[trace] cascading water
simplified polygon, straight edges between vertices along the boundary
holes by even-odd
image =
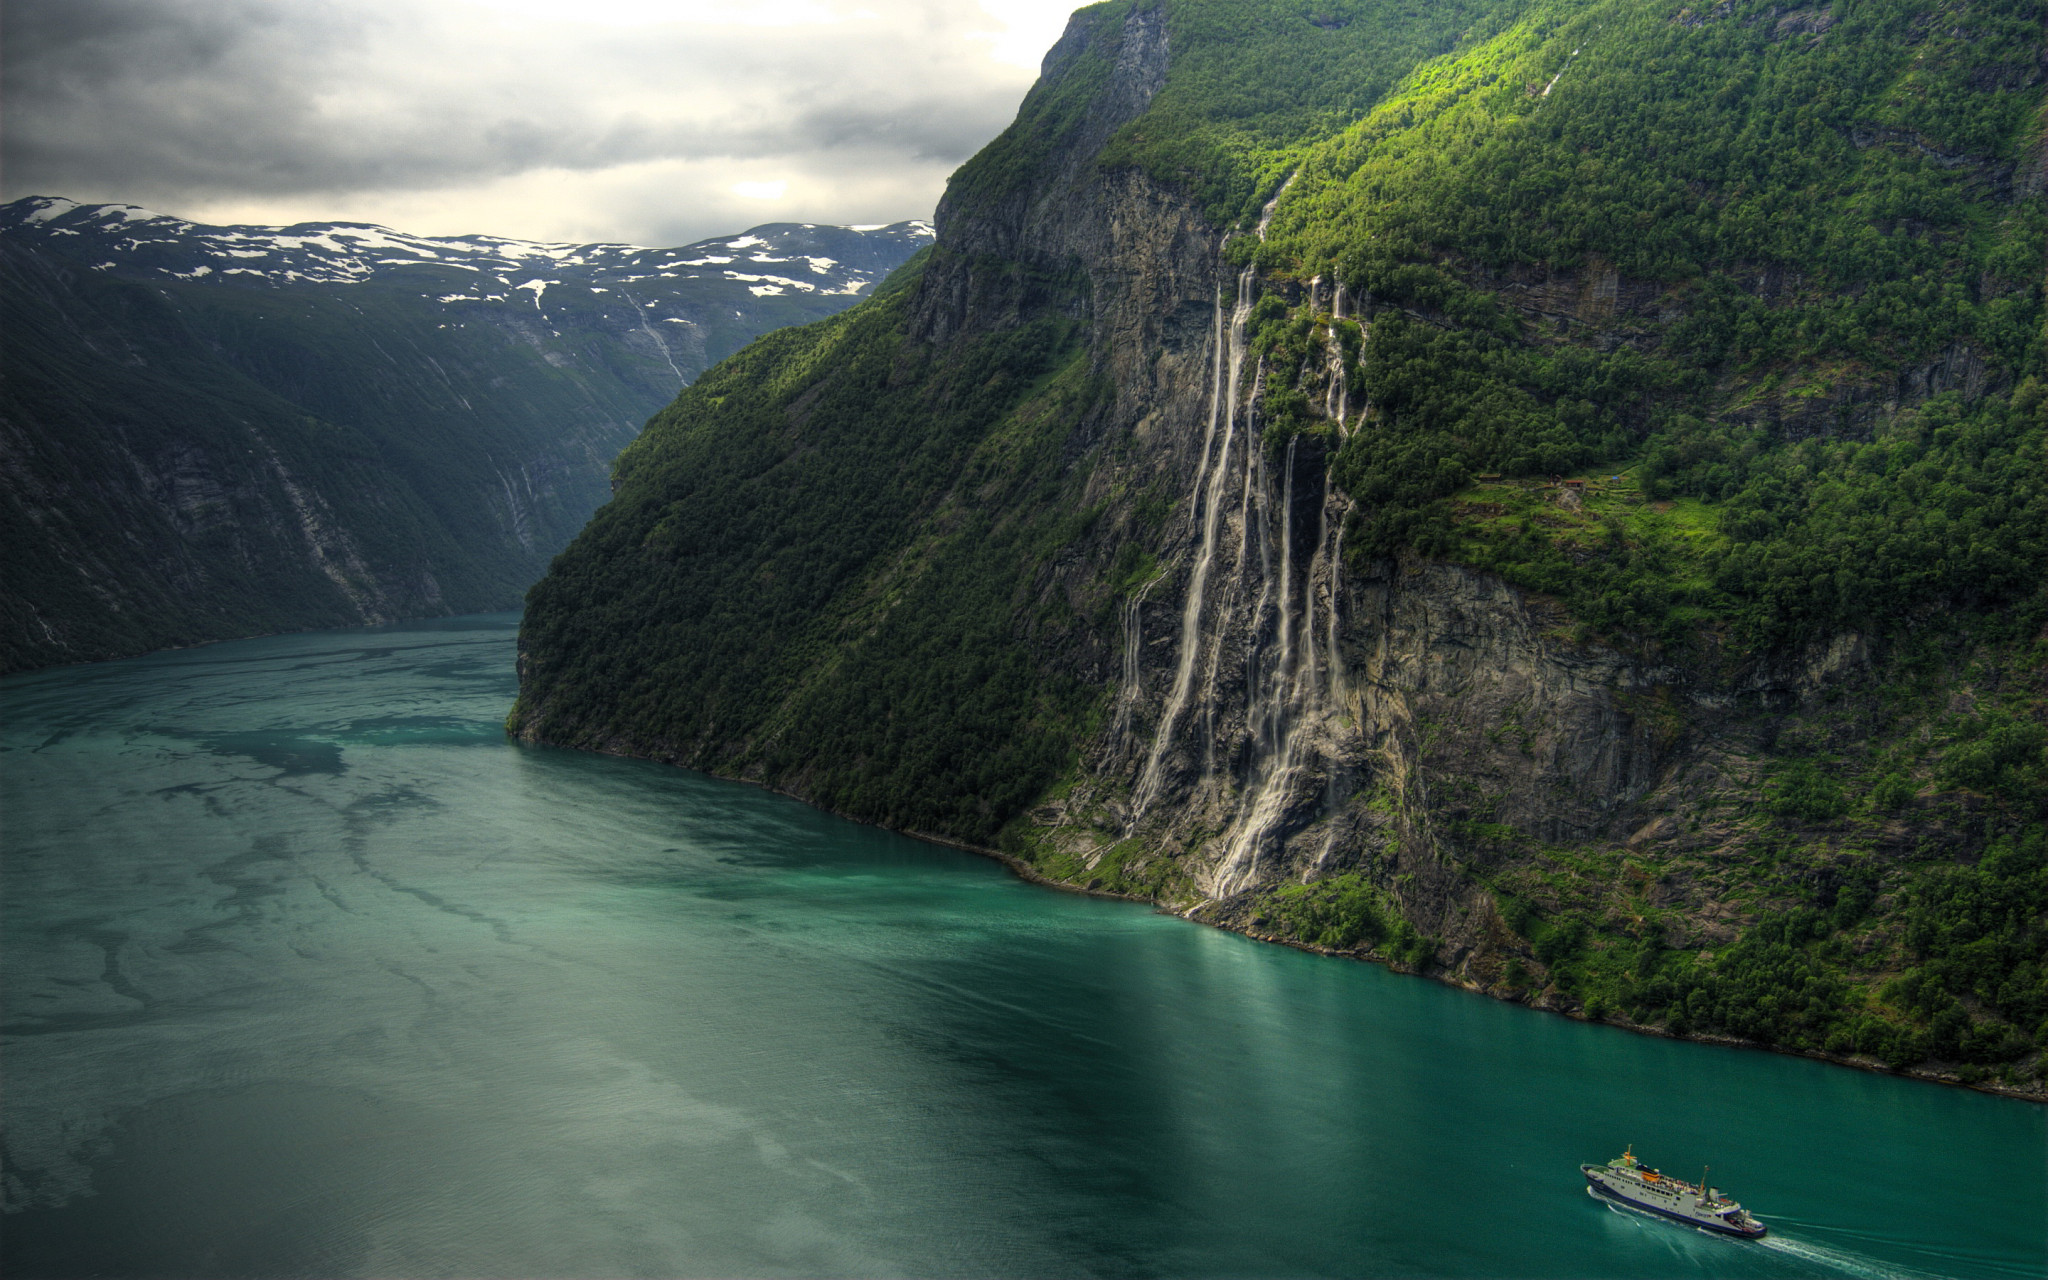
[[[1349,415],[1349,393],[1348,378],[1336,329],[1338,323],[1346,318],[1346,288],[1340,279],[1333,286],[1330,340],[1326,348],[1328,380],[1325,397],[1325,416],[1335,422],[1340,440],[1346,435]]]
[[[1269,474],[1257,437],[1253,396],[1243,408],[1225,404],[1221,436],[1227,452],[1218,452],[1202,475],[1203,538],[1185,602],[1174,685],[1145,758],[1127,827],[1130,834],[1179,777],[1182,816],[1220,803],[1229,820],[1211,846],[1222,852],[1208,879],[1211,896],[1228,897],[1256,881],[1263,857],[1299,800],[1335,799],[1334,784],[1312,790],[1317,773],[1336,778],[1322,748],[1332,742],[1345,684],[1338,648],[1337,577],[1346,504],[1323,480],[1323,459],[1310,459],[1299,435],[1290,440],[1276,475]],[[1201,775],[1170,767],[1184,722],[1203,734]],[[1296,514],[1312,495],[1318,511],[1313,551],[1304,570]],[[1237,485],[1236,502],[1221,500],[1231,483]],[[1232,717],[1237,707],[1244,709],[1241,727]],[[1236,537],[1222,534],[1233,519]]]
[[[1242,271],[1227,327],[1218,297],[1208,421],[1190,495],[1187,533],[1194,552],[1183,597],[1174,676],[1133,784],[1125,831],[1133,835],[1171,791],[1174,806],[1156,826],[1198,841],[1207,831],[1210,869],[1202,878],[1211,897],[1227,897],[1255,884],[1277,843],[1303,825],[1304,806],[1331,809],[1341,800],[1337,759],[1346,682],[1339,650],[1339,572],[1346,501],[1328,486],[1324,447],[1295,435],[1270,475],[1256,412],[1267,372],[1262,356],[1248,389],[1242,386],[1256,273]],[[1126,616],[1125,678],[1113,734],[1119,760],[1132,761],[1142,658],[1135,601]],[[1341,353],[1332,335],[1325,408],[1340,430],[1349,408]],[[1297,544],[1297,509],[1313,499],[1317,513],[1313,550]],[[1189,733],[1200,734],[1200,772],[1182,747]],[[1347,300],[1340,284],[1332,294],[1333,318],[1341,315]],[[1312,308],[1323,298],[1319,280],[1309,287]]]
[[[1241,891],[1256,881],[1262,856],[1317,767],[1316,744],[1330,740],[1331,722],[1341,704],[1342,682],[1337,644],[1338,631],[1336,577],[1342,538],[1342,499],[1325,489],[1319,504],[1316,544],[1296,603],[1293,516],[1297,438],[1290,442],[1280,513],[1280,537],[1283,547],[1275,658],[1269,667],[1261,665],[1248,683],[1247,729],[1253,751],[1234,818],[1223,839],[1225,854],[1210,879],[1210,893],[1219,899]],[[1317,651],[1317,609],[1320,594],[1327,616],[1322,653]],[[1334,787],[1325,786],[1325,803],[1334,797]],[[1332,784],[1337,770],[1324,766]]]
[[[1116,715],[1111,734],[1120,744],[1129,734],[1133,709],[1141,693],[1142,618],[1141,611],[1145,597],[1157,582],[1156,578],[1143,585],[1125,605],[1123,618],[1124,634],[1123,668]]]
[[[1128,828],[1133,831],[1161,792],[1165,759],[1194,684],[1207,585],[1213,567],[1222,513],[1220,498],[1229,470],[1237,427],[1237,390],[1245,354],[1246,327],[1251,308],[1255,269],[1249,265],[1238,275],[1236,299],[1224,340],[1215,343],[1210,412],[1202,456],[1190,502],[1190,517],[1201,521],[1201,542],[1184,601],[1176,675],[1144,766],[1134,787]],[[1216,440],[1219,415],[1222,420],[1222,437],[1212,460],[1210,454]]]
[[[1257,538],[1259,595],[1252,612],[1255,635],[1270,599],[1271,549],[1267,533],[1267,500],[1263,451],[1254,443],[1258,438],[1257,410],[1260,390],[1265,384],[1266,365],[1263,356],[1257,366],[1245,408],[1246,458],[1237,519],[1239,533],[1236,564],[1241,568],[1230,580],[1218,616],[1227,620],[1243,605],[1252,539]],[[1223,647],[1232,632],[1226,622],[1211,631],[1202,704],[1204,720],[1204,767],[1202,779],[1205,788],[1216,775],[1217,716]],[[1253,676],[1247,666],[1247,685]]]

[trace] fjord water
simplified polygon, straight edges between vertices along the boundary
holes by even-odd
[[[512,694],[513,615],[245,641],[2,681],[8,1275],[380,1276],[993,1275],[2021,1276],[2044,1272],[2044,1109],[2028,1104],[1759,1053],[1661,1041],[1561,1020],[1378,969],[1247,941],[1144,908],[1034,888],[973,855],[846,823],[780,796],[651,764],[507,744],[499,726]],[[1703,1162],[1776,1230],[1764,1245],[1712,1238],[1592,1202],[1575,1167],[1625,1145],[1687,1177]]]

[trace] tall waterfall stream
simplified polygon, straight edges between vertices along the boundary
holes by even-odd
[[[1227,321],[1219,295],[1210,343],[1210,390],[1202,445],[1187,506],[1188,559],[1172,681],[1136,772],[1125,822],[1125,836],[1137,833],[1171,793],[1177,813],[1205,814],[1213,828],[1203,892],[1221,899],[1254,885],[1275,842],[1287,835],[1304,801],[1330,807],[1341,799],[1335,747],[1347,692],[1339,648],[1338,581],[1346,500],[1327,484],[1325,454],[1293,437],[1274,467],[1260,437],[1259,393],[1267,372],[1261,359],[1247,386],[1248,324],[1258,292],[1256,270],[1241,270]],[[1123,679],[1113,737],[1120,752],[1133,736],[1143,691],[1143,592],[1127,604]],[[1340,428],[1350,405],[1337,354],[1328,405]]]

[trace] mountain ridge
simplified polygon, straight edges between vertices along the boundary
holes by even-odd
[[[2041,385],[2040,29],[2027,3],[1865,4],[1807,30],[1764,3],[1690,26],[1678,7],[1506,2],[1416,18],[1386,4],[1274,5],[1102,4],[1080,12],[1013,127],[955,176],[931,255],[864,307],[740,354],[678,399],[621,460],[619,492],[530,596],[512,730],[528,739],[646,756],[763,782],[856,817],[998,850],[1049,880],[1141,897],[1245,932],[1382,959],[1506,998],[1673,1034],[1723,1037],[2038,1095],[2048,1014],[2042,586]],[[1391,50],[1409,62],[1333,123],[1316,70]],[[1941,133],[1966,136],[2014,181],[1979,184]],[[1941,154],[1853,142],[1862,126],[1915,129]]]
[[[139,209],[27,196],[0,209],[0,300],[11,337],[0,388],[0,498],[10,552],[0,583],[0,670],[95,659],[255,633],[510,607],[609,491],[609,463],[653,411],[703,368],[765,329],[833,314],[929,239],[926,223],[910,222],[861,230],[781,223],[679,249],[534,244],[494,237],[416,237],[358,224],[212,228]]]

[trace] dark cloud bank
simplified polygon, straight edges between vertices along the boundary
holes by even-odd
[[[8,0],[0,17],[0,75],[7,99],[0,120],[0,195],[63,194],[82,199],[120,199],[177,212],[307,198],[409,193],[430,208],[432,195],[547,172],[568,180],[643,165],[647,183],[696,189],[639,192],[614,185],[591,195],[648,207],[620,217],[668,243],[735,227],[732,198],[703,188],[730,167],[741,178],[775,168],[803,191],[860,183],[855,203],[888,204],[894,180],[907,204],[894,217],[928,214],[934,181],[998,132],[1013,113],[1028,73],[1003,71],[975,53],[970,26],[958,3],[876,5],[880,16],[774,26],[685,23],[552,26],[465,1],[352,0]]]

